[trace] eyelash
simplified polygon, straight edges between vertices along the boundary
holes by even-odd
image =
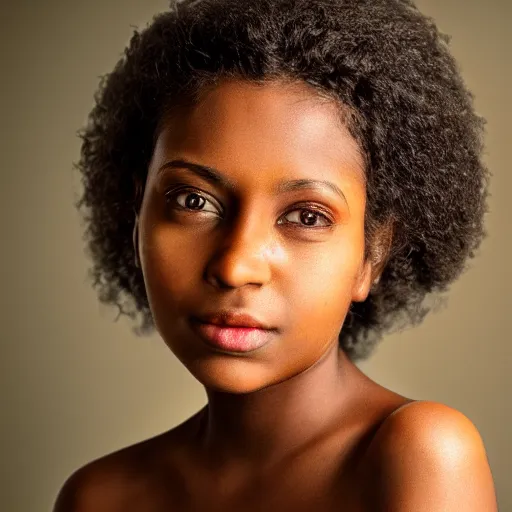
[[[300,203],[283,215],[286,216],[290,213],[299,210],[308,211],[320,216],[324,219],[327,224],[324,226],[310,226],[296,222],[286,221],[286,223],[296,227],[307,229],[309,230],[314,229],[325,229],[331,227],[334,223],[319,207],[311,203]],[[195,194],[201,197],[211,203],[207,198],[205,194],[199,190],[190,187],[184,188],[178,188],[174,187],[165,191],[166,203],[169,204],[171,200],[180,195],[187,194]],[[172,208],[184,210],[191,213],[196,212],[201,213],[203,210],[193,210],[178,204],[172,206]]]

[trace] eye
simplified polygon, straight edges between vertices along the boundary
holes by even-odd
[[[210,209],[204,209],[205,203],[213,204],[211,201],[207,200],[204,194],[194,189],[185,189],[181,188],[180,190],[173,189],[166,192],[166,203],[171,203],[171,207],[177,209],[200,212],[205,212],[218,213],[218,208]],[[185,200],[179,200],[179,198],[184,196]]]
[[[294,213],[297,220],[298,218],[298,222],[288,221],[288,223],[293,224],[299,224],[299,227],[303,227],[307,229],[328,227],[332,225],[333,223],[327,216],[326,214],[320,212],[318,208],[311,205],[304,205],[303,207],[292,210],[284,216],[287,217]],[[317,222],[320,218],[323,224],[319,225]],[[284,224],[280,219],[277,224]],[[294,212],[299,212],[298,214]]]

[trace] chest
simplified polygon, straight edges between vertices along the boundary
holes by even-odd
[[[211,512],[266,512],[270,511],[319,512],[364,512],[363,502],[364,482],[358,464],[357,450],[346,450],[334,457],[332,449],[319,449],[298,455],[267,471],[248,473],[222,470],[205,472],[192,465],[176,468],[173,476],[167,475],[163,478],[154,478],[146,493],[131,501],[124,507],[124,511],[137,512],[144,510],[174,512],[206,511]]]
[[[199,511],[224,512],[260,512],[277,511],[312,512],[364,512],[363,503],[357,486],[338,483],[334,477],[322,479],[315,473],[315,467],[298,481],[284,475],[276,479],[270,484],[256,480],[245,488],[234,492],[227,492],[221,487],[212,492],[196,492],[185,495],[182,493],[175,495],[175,510],[186,512],[195,510]]]

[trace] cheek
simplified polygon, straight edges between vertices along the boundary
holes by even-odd
[[[294,275],[301,277],[293,281],[294,288],[290,296],[293,310],[296,311],[296,318],[303,319],[305,328],[318,330],[319,328],[336,329],[341,326],[351,302],[354,286],[359,276],[363,254],[364,244],[362,235],[354,233],[350,236],[346,235],[335,244],[326,245],[325,249],[314,253],[314,257],[302,259],[294,269]]]
[[[187,296],[184,292],[194,285],[193,279],[197,271],[195,265],[199,255],[200,245],[196,244],[192,247],[188,247],[190,240],[179,236],[178,232],[167,226],[154,226],[145,231],[141,230],[141,242],[140,247],[142,268],[148,297],[154,307],[164,303],[169,305],[173,302],[177,304]]]

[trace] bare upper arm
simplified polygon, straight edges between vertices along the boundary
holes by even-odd
[[[409,404],[394,413],[382,424],[368,449],[365,460],[367,478],[365,484],[367,505],[369,511],[416,512],[496,512],[497,508],[494,485],[483,442],[478,431],[472,422],[460,412],[441,403],[420,401]]]

